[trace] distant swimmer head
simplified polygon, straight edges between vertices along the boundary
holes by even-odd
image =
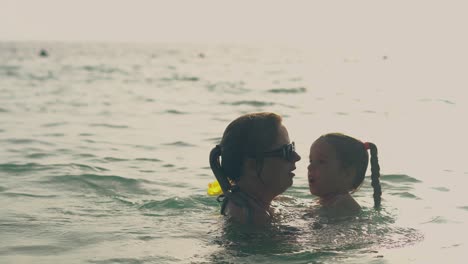
[[[39,53],[39,56],[43,57],[47,57],[48,55],[48,54],[47,50],[43,49],[41,49]]]

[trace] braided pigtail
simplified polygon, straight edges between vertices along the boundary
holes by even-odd
[[[222,148],[220,145],[216,145],[216,147],[215,147],[211,150],[209,158],[210,166],[224,194],[226,194],[232,189],[232,185],[230,183],[228,179],[224,174],[222,167],[221,169],[220,161],[219,159],[222,153]]]
[[[366,142],[370,151],[371,157],[370,156],[371,170],[371,184],[374,190],[373,196],[374,200],[374,207],[379,208],[381,203],[381,194],[382,194],[380,182],[379,177],[380,179],[380,168],[378,160],[378,153],[376,145],[372,143],[368,142]]]

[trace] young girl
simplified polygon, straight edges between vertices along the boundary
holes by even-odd
[[[374,206],[379,208],[381,200],[381,189],[379,180],[380,174],[380,169],[377,156],[377,148],[375,144],[368,142],[362,142],[356,139],[346,135],[338,133],[331,133],[320,136],[313,144],[310,149],[308,172],[308,178],[310,193],[319,197],[319,203],[327,216],[347,216],[357,214],[360,210],[360,205],[352,198],[350,194],[357,190],[362,183],[364,179],[368,164],[369,156],[367,151],[370,150],[371,158],[371,175],[372,185],[374,189]]]

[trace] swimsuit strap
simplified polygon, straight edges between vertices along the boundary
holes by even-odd
[[[220,195],[217,199],[219,203],[222,197],[223,198],[221,202],[222,202],[221,207],[221,214],[226,216],[225,211],[226,207],[228,203],[228,202],[232,201],[235,205],[241,208],[246,209],[247,213],[246,219],[247,218],[247,223],[254,223],[253,215],[253,211],[247,200],[238,189],[234,189],[233,192],[228,192],[224,195]]]

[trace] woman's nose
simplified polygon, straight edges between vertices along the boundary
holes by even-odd
[[[296,162],[300,160],[301,160],[301,156],[296,152],[294,152],[295,156],[294,162],[295,161]]]

